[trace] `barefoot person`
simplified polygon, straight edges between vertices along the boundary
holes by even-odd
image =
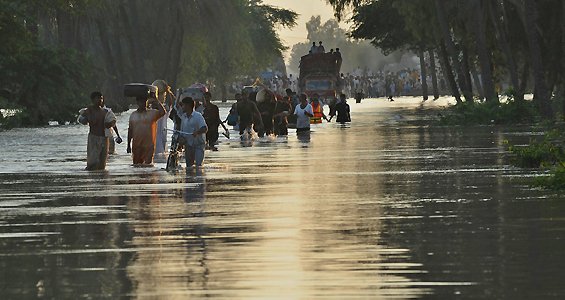
[[[156,138],[157,121],[167,113],[163,105],[157,100],[154,91],[150,95],[150,100],[148,101],[147,97],[143,96],[136,98],[138,109],[130,115],[127,144],[127,153],[132,153],[134,165],[151,165],[153,162],[153,158],[155,150]],[[151,104],[158,109],[148,109],[146,105]]]
[[[88,136],[87,151],[87,165],[86,170],[104,170],[107,162],[108,154],[109,139],[106,135],[106,130],[115,126],[116,122],[116,116],[109,110],[104,109],[104,104],[103,95],[99,92],[96,91],[91,93],[90,97],[92,102],[92,106],[80,111],[79,122],[84,125],[88,124],[90,128]]]

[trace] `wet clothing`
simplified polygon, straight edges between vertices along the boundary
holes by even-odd
[[[84,112],[79,120],[84,125],[88,124],[90,128],[88,133],[96,136],[106,136],[106,129],[105,122],[108,111],[102,108],[88,107]]]
[[[204,159],[204,154],[206,142],[206,134],[203,133],[193,137],[192,133],[202,128],[207,126],[205,119],[199,112],[193,111],[189,116],[184,112],[178,115],[181,119],[181,131],[187,134],[181,135],[186,139],[185,148],[186,167],[189,167],[193,165],[202,166]]]
[[[152,109],[148,109],[142,112],[136,110],[130,115],[129,124],[129,133],[131,134],[132,142],[131,147],[133,158],[133,164],[152,164],[155,150],[157,122],[162,116],[158,110]]]
[[[219,127],[222,121],[221,120],[219,112],[219,107],[214,104],[210,103],[206,104],[203,115],[205,121],[208,128],[208,132],[206,134],[206,140],[209,147],[213,147],[217,142],[219,135],[218,127]]]
[[[273,118],[274,126],[274,133],[279,136],[282,135],[288,135],[288,123],[287,116],[277,116]],[[277,101],[274,114],[276,115],[285,112],[288,114],[292,113],[291,112],[291,108],[290,104],[286,101]]]
[[[236,108],[237,106],[237,111],[239,115],[239,122],[240,120],[239,129],[239,135],[243,134],[246,128],[251,128],[256,121],[256,118],[258,113],[258,109],[255,103],[249,100],[243,100],[238,102]]]
[[[350,113],[350,105],[344,102],[340,102],[336,104],[335,109],[337,113],[337,122],[342,123],[347,122],[351,122]]]
[[[310,123],[313,124],[318,124],[322,123],[323,113],[322,106],[320,102],[319,101],[317,102],[313,101],[311,104],[313,113],[313,117],[310,117]]]
[[[107,128],[106,124],[110,124],[116,120],[115,115],[109,110],[97,107],[89,107],[83,112],[79,118],[79,121],[83,124],[89,124],[89,132],[87,146],[87,165],[86,170],[104,170],[107,162],[108,154],[109,140],[107,136]]]
[[[92,134],[88,134],[87,151],[87,165],[86,170],[104,170],[106,165],[108,156],[109,138],[105,136],[99,136]]]
[[[310,117],[304,113],[307,112],[313,114],[312,106],[308,103],[303,109],[300,104],[295,107],[294,113],[297,117],[297,121],[296,125],[297,131],[299,131],[298,129],[302,129],[302,130],[306,129],[310,130]]]
[[[167,142],[167,122],[169,117],[169,113],[166,113],[165,115],[158,119],[156,129],[155,154],[163,154],[166,152]]]
[[[273,117],[275,109],[276,102],[272,101],[264,101],[258,104],[258,106],[259,112],[260,110],[263,125],[264,133],[268,135],[272,133],[273,133]]]
[[[239,120],[239,116],[237,110],[237,103],[234,103],[231,108],[229,112],[229,114],[227,118],[227,124],[231,126],[235,126],[238,124]]]
[[[299,97],[296,95],[294,95],[290,97],[290,102],[291,108],[293,108],[300,104]],[[294,115],[293,111],[290,111],[290,115],[287,118],[289,124],[296,124],[296,115]]]
[[[115,141],[113,137],[114,135],[114,127],[110,127],[112,128],[106,128],[105,131],[105,136],[109,138],[108,154],[115,154]],[[108,112],[112,112],[111,113],[107,113],[105,119],[105,123],[109,123],[113,121],[117,121],[117,119],[110,108],[104,107],[104,109]]]

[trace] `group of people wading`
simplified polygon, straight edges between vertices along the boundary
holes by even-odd
[[[319,124],[324,119],[329,122],[335,115],[338,123],[350,122],[350,109],[345,95],[341,94],[337,103],[330,103],[329,119],[323,111],[323,104],[315,93],[310,99],[306,94],[297,95],[290,89],[286,90],[286,96],[280,96],[265,88],[256,93],[245,90],[235,95],[236,101],[231,108],[225,121],[221,120],[218,107],[211,102],[212,95],[205,91],[203,108],[198,107],[199,102],[187,96],[172,102],[173,94],[169,86],[162,79],[153,83],[147,96],[136,96],[137,109],[130,115],[127,142],[127,152],[132,154],[133,164],[137,166],[149,166],[153,164],[153,157],[166,154],[167,131],[173,131],[180,134],[179,143],[184,147],[187,168],[194,166],[200,167],[203,163],[206,149],[217,150],[216,145],[219,135],[218,127],[222,125],[227,132],[224,121],[238,130],[242,139],[249,139],[255,131],[260,138],[266,135],[283,136],[288,135],[289,122],[295,124],[297,135],[310,132],[310,124]],[[87,146],[87,170],[105,170],[108,154],[114,152],[109,150],[113,144],[122,142],[116,123],[116,117],[111,110],[105,107],[103,96],[100,92],[92,92],[91,97],[92,105],[79,112],[78,122],[90,127]],[[167,120],[169,117],[175,121],[175,130],[167,130]],[[115,132],[117,139],[112,138]]]

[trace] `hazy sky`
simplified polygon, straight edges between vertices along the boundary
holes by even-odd
[[[330,5],[324,0],[264,0],[264,3],[278,7],[290,9],[299,14],[297,21],[297,26],[291,29],[283,28],[279,30],[279,35],[286,45],[290,48],[297,43],[306,41],[307,33],[305,25],[308,20],[313,16],[321,15],[322,23],[333,17],[333,11]]]

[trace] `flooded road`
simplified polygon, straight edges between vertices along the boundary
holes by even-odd
[[[534,133],[529,127],[444,127],[428,125],[435,106],[446,103],[444,98],[421,106],[417,98],[398,98],[394,103],[369,98],[359,105],[350,100],[353,123],[345,126],[329,122],[316,127],[309,137],[298,139],[293,129],[287,138],[268,138],[247,143],[221,137],[218,152],[207,152],[204,169],[172,174],[164,171],[164,162],[156,163],[155,168],[133,168],[124,144],[117,146],[118,155],[111,156],[106,173],[85,172],[87,127],[74,125],[0,132],[0,181],[0,299],[40,298],[53,299],[107,298],[180,299],[530,299],[565,299],[565,239],[565,199],[555,192],[529,188],[527,178],[536,174],[509,166],[504,140],[524,145]],[[126,134],[128,113],[119,116],[119,130]],[[225,118],[229,104],[221,104],[220,113]]]

